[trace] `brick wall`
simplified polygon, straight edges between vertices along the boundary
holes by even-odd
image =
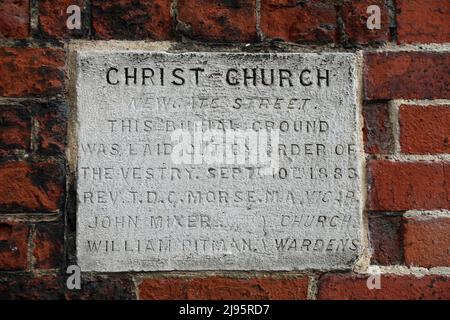
[[[1,0],[0,5],[0,299],[22,298],[67,299],[109,298],[128,299],[450,299],[450,54],[450,2],[438,0],[365,0],[358,1],[230,0]],[[75,220],[73,183],[67,168],[67,123],[70,104],[67,85],[68,43],[80,40],[168,40],[184,45],[220,46],[257,51],[280,51],[303,48],[363,51],[364,135],[367,169],[366,177],[367,197],[365,216],[368,239],[368,260],[372,266],[379,266],[382,273],[380,290],[368,290],[367,283],[367,264],[345,272],[313,270],[305,272],[219,272],[124,274],[83,274],[83,291],[69,291],[65,286],[67,266],[76,262],[74,240]],[[67,7],[73,4],[80,6],[82,13],[82,27],[78,31],[65,28]],[[381,29],[368,30],[366,8],[374,3],[381,8]]]

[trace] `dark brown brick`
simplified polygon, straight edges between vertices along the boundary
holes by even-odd
[[[402,223],[403,221],[401,216],[393,216],[385,214],[369,214],[369,235],[372,252],[371,263],[375,265],[398,265],[403,264],[404,260],[403,253],[403,228]]]
[[[94,33],[97,38],[104,39],[124,39],[135,40],[144,39],[167,40],[172,38],[172,19],[170,13],[171,0],[116,0],[114,1],[92,0],[92,18]]]
[[[30,229],[28,225],[23,223],[7,222],[0,222],[0,270],[7,271],[11,271],[24,270],[28,268],[28,240]]]
[[[37,147],[39,152],[48,155],[54,155],[63,154],[65,150],[67,139],[67,107],[65,103],[61,102],[48,102],[50,103],[40,105],[35,108],[35,118],[38,125],[37,134]]]
[[[226,1],[220,0],[178,0],[178,14],[177,18],[179,22],[178,30],[191,39],[221,42],[253,42],[257,40],[256,29],[256,7],[255,0],[230,0]]]
[[[0,300],[59,300],[64,298],[61,281],[57,276],[53,275],[33,276],[29,274],[22,274],[20,275],[15,275],[0,277]]]
[[[134,284],[130,277],[125,275],[83,275],[81,283],[82,289],[80,290],[65,290],[65,299],[74,300],[129,300],[136,299]]]
[[[0,212],[53,212],[61,209],[65,185],[65,169],[62,164],[51,162],[30,163],[20,162],[7,162],[0,165]]]
[[[40,223],[36,225],[33,240],[33,247],[34,267],[40,269],[50,269],[62,267],[63,259],[64,231],[64,225],[61,223]]]
[[[363,109],[364,125],[363,131],[364,135],[364,142],[365,152],[371,154],[388,154],[392,152],[393,144],[393,131],[389,113],[389,107],[386,102],[381,104],[376,104],[364,105]]]

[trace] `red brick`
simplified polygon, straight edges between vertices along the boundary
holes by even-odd
[[[112,1],[92,0],[92,20],[94,32],[97,38],[104,39],[124,39],[135,40],[142,39],[167,40],[172,38],[172,20],[170,12],[171,0],[118,0]]]
[[[0,3],[0,39],[21,39],[28,38],[30,34],[30,19],[29,0],[2,0]]]
[[[18,223],[0,222],[0,270],[5,271],[20,270],[24,270],[28,268],[28,246],[29,228],[26,224]]]
[[[343,3],[342,11],[344,26],[344,31],[348,42],[358,44],[381,43],[389,40],[389,12],[384,0],[364,0],[360,1],[352,1]],[[381,20],[380,19],[381,24],[380,29],[373,29],[371,30],[367,28],[367,22],[370,15],[367,12],[368,7],[372,5],[376,5],[380,8]]]
[[[63,39],[81,35],[85,29],[86,20],[84,18],[87,14],[84,10],[84,0],[40,0],[38,9],[39,11],[39,27],[45,36],[54,38]],[[81,11],[81,29],[68,29],[66,25],[67,19],[71,15],[67,13],[67,8],[72,5],[76,5],[80,7]]]
[[[308,284],[308,278],[291,278],[287,279],[275,278],[237,279],[224,278],[218,277],[211,277],[204,279],[193,279],[189,285],[188,292],[188,299],[201,300],[252,300],[256,299],[271,300],[294,300],[307,298]]]
[[[410,275],[391,275],[387,274],[381,275],[381,288],[369,290],[367,286],[367,276],[362,276],[350,274],[341,275],[337,274],[328,274],[323,276],[319,279],[318,290],[318,299],[325,300],[417,300],[446,300],[450,299],[450,277],[434,275],[426,276],[420,278]]]
[[[64,69],[65,65],[64,56],[64,51],[59,49],[45,48],[0,48],[0,61],[1,59],[0,70],[0,96],[14,97],[29,96],[40,96],[48,94],[60,93],[64,86]]]
[[[220,0],[178,0],[178,14],[177,18],[179,22],[178,29],[187,37],[198,40],[208,40],[222,42],[252,42],[257,39],[256,30],[256,9],[255,0],[230,0],[226,1]]]
[[[401,150],[403,153],[414,154],[442,153],[450,153],[450,105],[444,106],[404,106],[400,107],[399,119],[400,123],[400,138]]]
[[[407,218],[405,224],[404,247],[406,264],[412,266],[420,266],[430,268],[440,266],[450,266],[450,218],[443,218],[422,217],[418,218]]]
[[[283,278],[263,277],[247,279],[239,279],[227,278],[215,276],[213,277],[190,279],[171,278],[163,279],[146,279],[139,285],[140,299],[173,299],[177,300],[181,299],[204,300],[243,300],[264,299],[268,300],[291,299],[306,299],[308,288],[308,278],[304,277],[300,278]]]
[[[336,8],[332,3],[318,0],[313,0],[306,2],[302,2],[294,0],[267,0],[261,2],[261,29],[265,37],[281,39],[289,42],[316,43],[332,43],[337,41],[337,29]]]
[[[12,107],[0,106],[0,156],[8,150],[19,149],[29,150],[30,146],[31,128],[31,119],[27,110],[23,108],[19,107],[18,108]]]
[[[399,43],[441,43],[450,42],[450,2],[439,0],[396,0],[397,12],[397,31]]]
[[[65,152],[67,127],[67,107],[65,103],[61,102],[49,102],[48,104],[40,105],[36,110],[36,115],[35,117],[38,125],[37,136],[37,143],[39,151],[48,155],[59,154]]]
[[[34,267],[40,269],[48,269],[57,268],[62,265],[64,236],[64,226],[60,223],[41,223],[36,225],[36,228],[34,234],[33,241],[34,249],[33,247]]]
[[[369,205],[370,209],[378,211],[401,211],[415,209],[448,209],[450,204],[447,198],[445,171],[449,168],[450,164],[446,163],[404,162],[378,161],[371,161],[369,164]]]
[[[53,212],[59,209],[62,204],[65,182],[64,178],[65,174],[63,165],[51,162],[47,163],[43,162],[30,164],[23,162],[8,162],[0,165],[0,211],[7,212]]]
[[[450,165],[446,165],[445,167],[444,165],[444,175],[446,183],[447,203],[450,203],[450,169]]]
[[[174,278],[169,278],[165,279],[147,279],[143,280],[139,286],[139,299],[148,300],[182,300],[187,299],[187,291],[188,281],[184,279]]]
[[[386,104],[372,104],[363,106],[364,128],[363,128],[365,152],[371,154],[387,154],[391,153],[393,144],[393,132],[389,114],[389,106]]]
[[[402,217],[398,216],[392,216],[384,214],[371,214],[369,217],[369,231],[371,249],[372,249],[371,263],[377,265],[396,265],[403,264],[403,234]]]
[[[64,298],[70,300],[129,300],[136,299],[135,289],[134,284],[130,277],[126,275],[88,275],[82,274],[81,286],[81,290],[69,290],[64,286],[65,291],[64,294]],[[66,279],[63,277],[62,281],[65,284]]]
[[[367,53],[365,56],[365,69],[364,73],[365,95],[366,99],[371,100],[381,100],[398,99],[402,98],[407,99],[439,99],[450,98],[450,89],[448,76],[450,73],[450,53],[446,52],[385,52],[383,53]]]

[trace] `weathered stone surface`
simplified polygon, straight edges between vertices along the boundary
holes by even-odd
[[[107,51],[78,51],[76,136],[78,144],[77,177],[77,245],[78,263],[84,271],[173,270],[285,270],[313,268],[350,268],[361,253],[361,163],[362,156],[358,105],[356,95],[357,74],[354,55],[349,53],[301,54],[182,53]],[[186,135],[193,133],[192,126],[200,121],[202,130],[213,129],[227,134],[248,129],[247,133],[261,134],[267,126],[279,129],[279,141],[270,140],[274,147],[272,167],[265,172],[261,168],[267,165],[246,159],[245,163],[202,160],[191,164],[177,162],[179,136],[174,139],[174,130],[183,127]],[[252,152],[252,145],[247,141],[245,148]],[[278,167],[275,155],[279,155]]]

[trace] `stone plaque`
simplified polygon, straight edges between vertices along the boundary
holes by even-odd
[[[287,53],[265,54],[227,53],[174,53],[135,51],[91,51],[77,51],[76,101],[77,177],[77,261],[84,271],[216,270],[261,270],[344,269],[353,266],[362,251],[362,212],[361,169],[363,157],[357,93],[358,75],[355,55],[350,53]]]

